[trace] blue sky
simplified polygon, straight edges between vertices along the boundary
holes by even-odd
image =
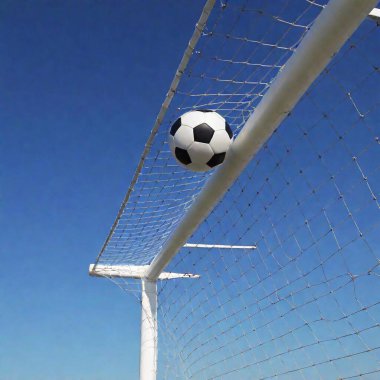
[[[148,135],[200,13],[204,0],[130,1],[11,1],[1,2],[0,43],[1,66],[0,117],[1,240],[0,295],[0,380],[73,380],[134,379],[138,376],[140,308],[136,300],[107,281],[88,277],[88,265],[93,262],[109,230],[133,174]],[[163,365],[168,367],[170,380],[182,369],[171,364],[179,356],[187,358],[183,373],[227,372],[240,364],[235,359],[217,366],[228,354],[212,344],[231,348],[227,342],[236,341],[235,349],[241,349],[240,337],[251,336],[246,356],[238,355],[246,365],[245,377],[250,379],[254,370],[270,378],[272,371],[285,373],[299,362],[310,364],[306,379],[336,370],[336,378],[373,369],[378,361],[378,300],[370,290],[378,285],[379,210],[377,199],[379,179],[377,129],[379,117],[378,60],[374,23],[368,21],[331,64],[236,183],[221,203],[194,235],[195,242],[219,242],[222,230],[224,242],[258,243],[255,256],[209,255],[183,249],[171,264],[172,269],[186,272],[193,267],[203,276],[190,287],[184,282],[167,282],[160,301],[161,313],[170,310],[164,321],[179,339],[160,328],[160,342],[170,346]],[[199,91],[237,91],[239,80],[228,85],[200,75],[215,72],[222,80],[238,73],[243,79],[252,74],[248,57],[262,62],[261,51],[252,56],[251,40],[240,46],[239,38],[224,38],[231,31],[260,37],[260,44],[279,36],[266,30],[266,16],[277,13],[277,4],[263,0],[256,2],[269,12],[244,12],[232,1],[225,12],[221,6],[213,18],[216,32],[198,43],[200,66],[194,66],[188,79],[182,81],[169,117],[178,117],[175,105],[194,106],[185,93],[195,88]],[[284,24],[280,18],[278,35],[292,37],[284,32],[294,8],[283,6]],[[307,346],[309,334],[304,318],[312,325],[314,349]],[[347,349],[352,366],[334,359]],[[252,354],[272,359],[252,364]],[[279,337],[289,332],[289,341],[272,339],[267,332]],[[320,320],[333,322],[331,336]],[[231,66],[227,60],[236,55],[243,60]],[[272,353],[284,351],[285,358],[280,363]],[[256,313],[256,307],[264,309],[271,300],[274,306],[267,311]],[[313,367],[325,354],[327,366]],[[307,23],[318,7],[300,21]],[[205,344],[193,337],[204,333]],[[308,291],[310,281],[319,293]],[[229,315],[221,324],[219,312]],[[226,280],[218,275],[229,268]],[[172,288],[182,297],[170,297]],[[290,313],[284,324],[281,320],[284,313]],[[218,339],[207,339],[211,330]],[[305,350],[298,350],[298,337]],[[340,287],[341,277],[348,285]],[[240,113],[241,98],[235,111]]]
[[[0,333],[0,380],[87,379],[121,379],[137,377],[140,309],[136,301],[105,280],[89,278],[87,274],[88,264],[93,261],[112,223],[133,173],[146,139],[200,12],[203,1],[168,0],[164,3],[153,1],[5,1],[1,2],[0,43],[1,67],[0,118],[1,128],[0,151],[1,204]]]

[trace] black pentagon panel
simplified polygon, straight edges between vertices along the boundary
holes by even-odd
[[[176,157],[182,164],[187,165],[191,163],[191,159],[188,153],[185,149],[183,149],[176,147],[175,150],[175,155]]]
[[[178,129],[180,128],[181,124],[181,118],[178,118],[173,124],[171,127],[170,131],[170,135],[174,136]]]
[[[214,129],[209,126],[208,124],[204,123],[202,123],[194,128],[193,130],[194,136],[194,141],[204,143],[210,143],[214,133]]]
[[[222,163],[224,160],[226,154],[224,151],[223,153],[215,154],[214,155],[207,163],[208,166],[212,168]]]
[[[214,112],[214,111],[206,109],[201,109],[197,110],[197,111],[205,113]]]
[[[225,129],[228,134],[230,138],[231,140],[233,136],[233,135],[232,131],[228,123],[226,121],[225,123]]]

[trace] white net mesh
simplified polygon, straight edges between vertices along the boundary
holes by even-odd
[[[257,245],[255,250],[183,248],[168,267],[169,271],[200,274],[200,279],[159,282],[159,379],[378,379],[380,375],[380,278],[380,204],[380,151],[379,134],[380,112],[380,56],[378,52],[380,29],[374,20],[365,20],[264,147],[252,161],[223,199],[191,238],[191,243],[246,245]],[[236,135],[326,3],[303,0],[292,1],[238,0],[216,4],[147,157],[137,181],[112,235],[99,259],[100,264],[149,264],[159,251],[210,175],[189,172],[176,165],[167,146],[167,131],[172,122],[189,109],[206,108],[215,110],[225,116]],[[128,290],[134,281],[114,280]]]
[[[258,2],[235,2],[218,6],[211,16],[184,74],[161,127],[156,135],[149,153],[145,159],[141,172],[113,233],[100,258],[99,263],[111,265],[120,264],[145,264],[150,263],[196,196],[209,174],[192,173],[178,166],[172,156],[167,143],[168,128],[182,114],[190,109],[208,108],[216,110],[226,118],[235,132],[242,126],[270,85],[270,83],[294,50],[321,8],[311,2],[299,1],[296,7],[286,1],[277,3],[264,1]]]

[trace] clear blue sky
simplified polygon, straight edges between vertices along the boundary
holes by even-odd
[[[88,277],[88,266],[95,258],[111,226],[134,171],[146,140],[202,8],[204,0],[139,1],[135,0],[3,0],[0,5],[0,131],[1,230],[0,258],[0,380],[99,380],[138,379],[140,308],[135,297],[124,293],[108,281]],[[240,226],[224,223],[225,238],[247,237],[247,242],[258,243],[257,274],[254,291],[247,280],[244,296],[262,297],[264,304],[278,291],[284,302],[290,295],[295,305],[301,305],[300,326],[305,326],[298,336],[305,343],[306,351],[298,350],[291,339],[284,345],[268,337],[268,328],[261,328],[243,360],[251,364],[254,349],[259,358],[267,350],[295,349],[283,362],[266,362],[255,372],[285,371],[297,362],[307,363],[307,342],[308,328],[302,318],[310,321],[318,336],[326,337],[324,327],[315,316],[337,321],[326,356],[331,358],[341,354],[341,348],[335,348],[335,339],[351,353],[353,365],[337,364],[336,372],[373,369],[378,355],[379,332],[363,330],[351,339],[345,340],[342,326],[352,334],[362,327],[375,329],[379,309],[355,313],[379,300],[371,290],[378,285],[377,264],[379,259],[378,204],[367,184],[367,174],[374,193],[378,194],[379,175],[375,134],[379,113],[378,39],[371,38],[369,21],[362,31],[364,39],[356,39],[350,54],[342,55],[285,121],[276,136],[258,156],[261,166],[252,161],[251,169],[258,180],[243,178],[229,194],[241,203],[230,212],[228,203],[221,204],[209,221],[211,227],[229,213],[229,220],[239,213]],[[212,287],[204,287],[209,274],[230,268],[230,279],[243,273],[241,284],[248,278],[254,282],[251,264],[227,255],[216,263],[215,256],[204,255],[199,265],[197,256],[186,253],[187,262],[177,256],[171,267],[187,272],[196,263],[201,279],[192,286],[168,282],[167,288],[182,292],[181,302],[173,302],[181,339],[170,351],[189,357],[185,370],[199,375],[203,369],[216,372],[220,357],[193,337],[196,332],[218,327],[213,314],[207,311],[226,300],[239,301],[222,282],[214,281]],[[320,295],[316,303],[304,308],[303,294],[292,298],[294,275],[315,285],[321,280],[328,291],[332,280],[351,274],[361,275],[341,291],[337,288],[329,302]],[[273,258],[293,263],[293,255],[283,255],[277,232],[286,240],[291,230],[300,245],[283,250],[299,256],[297,263],[273,273]],[[283,331],[295,331],[280,320],[284,314],[275,306],[259,318],[279,317],[270,330],[280,337]],[[206,223],[196,234],[194,242],[215,242],[223,229],[215,228],[205,234]],[[223,333],[230,330],[228,323],[234,323],[241,338],[251,327],[241,324],[228,309],[230,320],[222,323]],[[370,354],[361,356],[354,354],[360,339],[373,350]],[[255,316],[255,303],[247,297],[247,316]],[[311,164],[316,162],[315,152],[322,153],[320,172]],[[281,216],[271,234],[267,234],[276,212]],[[262,28],[266,19],[262,24],[250,23],[250,34]],[[312,360],[317,363],[324,351],[318,346]],[[282,164],[270,178],[266,174],[278,161]],[[321,203],[307,196],[315,188]],[[203,303],[206,317],[193,312]],[[297,315],[287,319],[289,326],[294,322],[300,309],[291,307]],[[200,330],[189,328],[193,316]],[[252,377],[252,366],[246,366],[246,378]],[[309,270],[311,265],[323,268],[323,273]],[[314,255],[314,245],[326,256]],[[292,284],[281,292],[284,279]],[[317,370],[323,374],[330,370],[327,366]],[[246,52],[240,47],[236,49],[243,58]],[[322,111],[327,107],[329,112],[327,121]],[[242,217],[240,209],[251,204]],[[273,7],[274,2],[261,2],[267,7]],[[338,298],[341,309],[332,307]],[[236,287],[236,293],[240,298],[242,288]],[[260,339],[269,343],[262,349]],[[248,19],[238,26],[248,27]],[[285,303],[286,314],[292,303]],[[291,187],[283,180],[291,178]],[[266,217],[258,219],[264,209]],[[315,293],[307,292],[311,301]],[[319,186],[327,183],[327,191]],[[211,48],[206,56],[213,57]],[[329,254],[334,260],[324,260]],[[173,306],[164,302],[161,307]]]
[[[1,212],[0,323],[0,380],[120,379],[137,378],[140,310],[136,301],[105,280],[88,278],[87,265],[93,261],[112,223],[133,173],[144,144],[202,7],[203,1],[168,0],[164,2],[131,0],[125,1],[35,1],[5,0],[0,3],[0,68],[1,72],[0,111],[1,136],[0,143]]]

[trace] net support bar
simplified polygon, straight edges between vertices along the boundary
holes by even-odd
[[[331,0],[322,11],[311,28],[289,60],[274,80],[264,97],[246,123],[229,150],[224,163],[214,174],[207,183],[158,255],[154,258],[145,276],[152,281],[156,279],[200,224],[208,215],[249,162],[278,127],[283,120],[291,111],[301,97],[346,41],[377,4],[378,0]]]
[[[231,245],[213,244],[209,244],[187,243],[182,247],[186,248],[190,248],[211,249],[226,249],[230,250],[234,249],[247,250],[253,250],[257,248],[255,245],[245,246],[247,245]]]
[[[142,278],[141,317],[141,328],[140,363],[140,380],[156,380],[157,374],[157,340],[158,336],[157,327],[157,285],[155,281],[149,281]]]
[[[91,264],[89,268],[89,275],[96,277],[122,278],[139,279],[143,279],[148,268],[147,265],[138,266],[132,265],[113,265]],[[182,278],[195,279],[200,277],[199,275],[188,273],[179,273],[169,272],[171,273],[162,272],[158,278],[158,280],[168,280]]]

